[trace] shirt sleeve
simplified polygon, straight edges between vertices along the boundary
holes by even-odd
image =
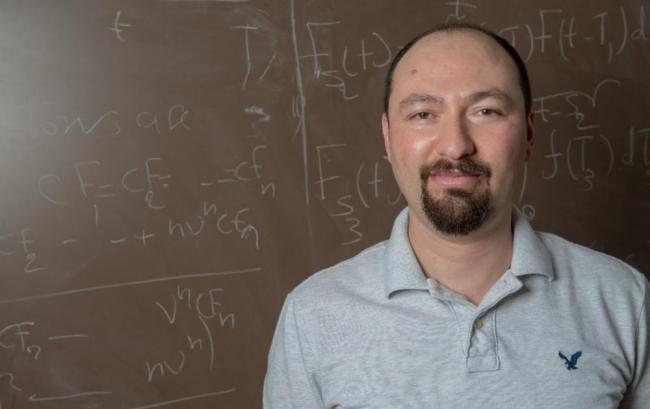
[[[637,329],[636,359],[634,380],[629,387],[622,405],[620,409],[645,409],[650,408],[650,330],[649,326],[650,318],[650,295],[648,282],[646,279],[645,284],[645,296],[644,301],[639,318]]]
[[[295,306],[290,294],[287,298],[283,307],[277,324],[268,358],[268,367],[264,384],[263,395],[263,409],[324,409],[319,390],[308,364],[310,353],[307,342],[303,339],[296,315]]]

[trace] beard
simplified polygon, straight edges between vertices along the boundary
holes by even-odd
[[[487,219],[492,209],[492,199],[489,189],[476,193],[461,189],[447,189],[444,193],[444,197],[436,199],[427,191],[427,182],[430,175],[439,172],[447,172],[455,170],[465,174],[483,176],[489,178],[491,174],[490,168],[484,164],[480,164],[468,159],[462,159],[454,164],[446,160],[437,161],[434,165],[421,167],[420,172],[422,183],[421,198],[423,211],[434,228],[447,235],[466,235],[479,229]]]

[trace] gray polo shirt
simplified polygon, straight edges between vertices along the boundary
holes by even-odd
[[[460,408],[577,409],[650,408],[650,360],[648,348],[648,283],[644,276],[621,261],[551,235],[535,232],[523,217],[516,217],[512,265],[477,306],[424,276],[407,239],[407,210],[398,215],[390,239],[371,247],[354,257],[311,276],[288,295],[278,323],[270,353],[263,397],[265,409],[367,408],[386,409]]]

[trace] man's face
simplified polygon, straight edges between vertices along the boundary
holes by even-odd
[[[491,220],[502,220],[510,212],[517,181],[522,172],[524,163],[530,157],[533,142],[532,117],[526,115],[523,96],[518,83],[518,74],[514,63],[504,50],[484,34],[472,31],[437,32],[422,39],[409,50],[398,65],[394,73],[388,115],[382,118],[382,126],[387,153],[397,181],[414,215],[420,223],[433,227],[444,234],[465,235],[478,230]]]

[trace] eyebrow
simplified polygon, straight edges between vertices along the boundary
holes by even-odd
[[[442,97],[429,94],[411,94],[399,102],[399,112],[413,105],[421,103],[435,103],[437,104],[442,103],[443,99]]]
[[[509,106],[512,106],[514,102],[512,97],[508,94],[496,88],[493,88],[485,91],[481,91],[470,94],[467,98],[470,101],[474,103],[479,101],[485,99],[493,98],[501,100]]]
[[[493,88],[488,90],[475,92],[468,95],[463,98],[473,103],[486,99],[493,98],[501,100],[509,106],[512,106],[514,102],[512,97],[506,93],[496,88]],[[423,103],[441,104],[444,100],[444,98],[440,96],[429,94],[411,94],[399,102],[399,110],[401,111],[416,104]]]

